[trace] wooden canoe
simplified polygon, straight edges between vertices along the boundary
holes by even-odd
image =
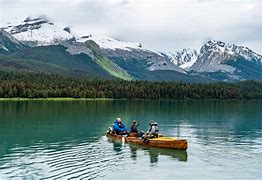
[[[127,136],[117,135],[109,133],[108,135],[107,133],[107,137],[120,140],[124,138],[125,141],[129,143],[135,143],[133,144],[143,145],[151,147],[167,148],[174,149],[182,150],[186,150],[188,146],[187,141],[184,139],[180,139],[168,137],[148,138],[148,142],[145,142],[140,138],[133,136]]]

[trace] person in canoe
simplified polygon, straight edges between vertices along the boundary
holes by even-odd
[[[138,128],[137,130],[138,125],[137,121],[133,120],[130,130],[130,133],[138,133]]]
[[[142,138],[144,142],[148,142],[148,139],[151,138],[155,138],[159,137],[159,132],[158,123],[155,121],[151,121],[149,124],[150,128],[149,129],[142,137]]]
[[[115,133],[119,135],[123,135],[127,134],[127,130],[124,124],[122,123],[121,118],[116,118],[116,119],[113,124],[113,127],[112,128]]]
[[[130,130],[129,136],[136,137],[141,137],[146,133],[144,131],[140,131],[139,133],[138,129],[138,125],[140,125],[136,122],[138,121],[133,120]]]
[[[147,134],[154,137],[158,137],[159,132],[158,123],[155,121],[151,121],[149,125],[150,125],[150,127],[148,131],[147,130]]]

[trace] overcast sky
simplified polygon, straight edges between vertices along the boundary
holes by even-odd
[[[215,39],[247,46],[262,55],[262,0],[0,0],[0,20],[18,17],[30,16],[47,15],[53,22],[69,26],[73,32],[79,35],[94,34],[102,34],[119,39],[137,42],[141,42],[144,47],[159,51],[174,51],[185,47],[199,49],[202,44],[209,39]]]

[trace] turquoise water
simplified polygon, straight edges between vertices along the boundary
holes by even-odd
[[[182,102],[160,101],[41,101],[7,102],[2,101],[0,105],[0,179],[106,179],[140,179],[144,178],[155,179],[262,179],[262,101],[192,101]],[[140,129],[147,129],[148,122],[153,119],[158,121],[160,130],[166,136],[186,138],[189,144],[188,151],[182,151],[142,147],[108,140],[105,136],[105,131],[117,116],[121,117],[125,124],[129,125],[133,119],[138,120]]]

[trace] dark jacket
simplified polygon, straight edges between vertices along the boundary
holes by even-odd
[[[130,129],[132,130],[129,132],[133,133],[137,133],[138,132],[137,125],[133,124]]]

